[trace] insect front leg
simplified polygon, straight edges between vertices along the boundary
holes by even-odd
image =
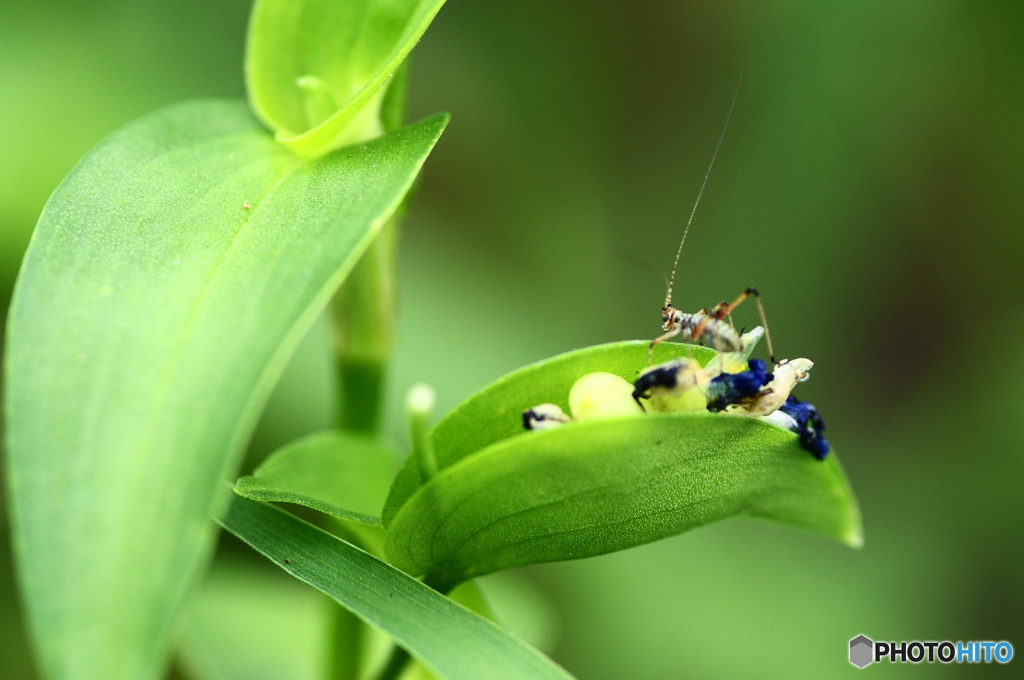
[[[655,346],[676,336],[681,332],[681,328],[677,326],[651,341],[649,346],[648,361],[648,367],[653,363],[653,351]]]

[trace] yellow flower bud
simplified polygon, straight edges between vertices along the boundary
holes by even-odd
[[[594,372],[581,377],[572,387],[569,396],[570,411],[573,417],[580,420],[615,417],[642,413],[642,409],[632,396],[633,386],[619,376],[604,372]]]

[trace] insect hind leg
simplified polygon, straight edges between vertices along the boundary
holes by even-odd
[[[765,330],[765,337],[768,348],[771,361],[776,365],[779,363],[776,359],[764,308],[760,295],[757,289],[753,287],[749,287],[732,302],[727,304],[723,302],[718,304],[711,310],[710,315],[717,320],[721,320],[727,317],[731,317],[733,310],[750,297],[753,296],[757,307],[761,323]]]

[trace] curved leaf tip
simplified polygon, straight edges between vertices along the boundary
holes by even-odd
[[[259,0],[254,8],[249,29],[246,62],[246,81],[253,109],[274,133],[278,141],[304,157],[317,157],[345,145],[377,136],[384,130],[380,116],[381,103],[395,75],[440,8],[444,0],[344,0]]]

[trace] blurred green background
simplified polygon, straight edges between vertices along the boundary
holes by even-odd
[[[727,135],[683,254],[674,301],[685,310],[708,306],[755,284],[763,294],[779,356],[814,358],[814,379],[800,389],[827,417],[830,437],[862,502],[867,543],[860,552],[769,524],[738,519],[612,556],[525,569],[513,588],[493,580],[513,625],[540,627],[553,657],[583,680],[630,678],[822,677],[856,672],[846,661],[847,640],[862,632],[877,640],[1009,640],[1024,652],[1024,393],[1024,358],[1013,353],[1024,332],[1021,274],[1024,203],[1024,5],[1016,2],[734,2],[531,0],[508,3],[451,0],[414,53],[410,120],[444,109],[454,118],[431,160],[402,236],[398,349],[391,376],[388,429],[402,444],[401,395],[414,381],[434,384],[442,413],[507,370],[572,348],[658,334],[663,281],[720,131],[738,74],[745,76]],[[51,0],[39,3],[5,3],[0,13],[0,289],[5,306],[34,223],[49,193],[82,155],[108,132],[150,110],[186,98],[243,95],[242,54],[247,1]],[[253,443],[254,457],[329,422],[332,402],[325,327],[316,326],[281,382]],[[5,679],[33,678],[13,591],[6,523],[0,522],[0,668]],[[1012,667],[874,666],[871,673],[896,676],[1010,675]],[[529,604],[516,605],[537,590],[548,604],[543,623]],[[742,326],[757,322],[753,306],[737,313]]]

